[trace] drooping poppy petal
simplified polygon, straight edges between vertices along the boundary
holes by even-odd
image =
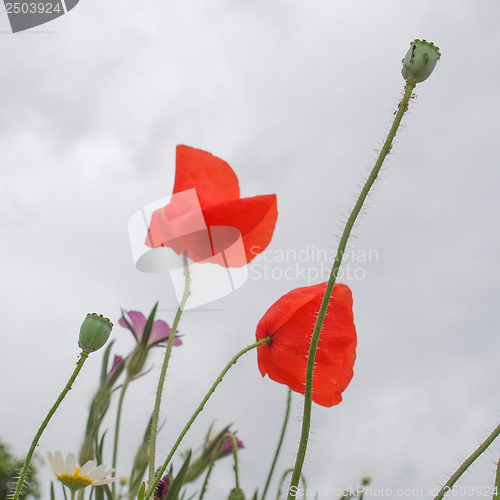
[[[262,195],[253,197],[229,201],[211,206],[203,210],[203,213],[207,226],[223,226],[236,228],[239,232],[243,241],[246,256],[241,256],[241,262],[234,260],[231,267],[237,267],[242,266],[249,262],[266,248],[271,241],[277,217],[277,202],[276,195]],[[222,237],[218,242],[220,249],[215,248],[216,253],[222,248],[229,246],[233,241],[224,242]],[[228,240],[233,239],[231,233],[227,231]]]
[[[307,362],[311,337],[326,287],[326,283],[295,289],[282,297],[270,307],[257,326],[256,339],[261,340],[270,335],[272,342],[258,347],[258,365],[262,376],[268,375],[272,380],[289,386],[292,390],[304,394]],[[353,375],[353,367],[356,356],[356,333],[352,311],[352,293],[347,285],[335,284],[329,304],[318,344],[313,382],[313,401],[324,406],[332,406],[342,401],[342,393],[348,385]]]
[[[181,145],[177,147],[176,175],[173,195],[169,204],[153,212],[145,244],[151,248],[162,247],[169,247],[179,254],[187,253],[188,257],[195,262],[213,262],[225,267],[242,267],[265,249],[271,241],[277,217],[277,204],[276,195],[264,195],[240,199],[238,181],[236,175],[227,163],[207,152]]]
[[[224,161],[208,152],[183,145],[178,145],[176,151],[176,173],[173,194],[194,188],[198,196],[199,201],[202,208],[218,203],[239,198],[240,194],[238,180],[237,176],[229,165]]]

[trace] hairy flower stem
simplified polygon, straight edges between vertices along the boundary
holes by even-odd
[[[276,500],[280,500],[281,497],[282,487],[287,475],[288,475],[293,472],[294,468],[289,468],[283,473],[281,478],[279,484],[277,492]],[[303,474],[301,474],[301,478],[304,491],[304,495],[306,494],[307,490],[307,484],[305,478]]]
[[[203,500],[205,494],[207,489],[208,484],[215,462],[219,457],[220,450],[222,446],[226,439],[230,439],[232,443],[232,451],[234,458],[235,486],[235,488],[239,489],[239,479],[238,456],[238,444],[234,434],[228,433],[222,436],[219,441],[210,460],[206,475],[202,487],[199,498],[198,500]]]
[[[219,441],[211,458],[209,464],[202,487],[200,493],[199,500],[203,500],[207,489],[208,484],[213,468],[221,447],[226,437],[225,434]]]
[[[205,405],[232,366],[245,354],[249,351],[272,341],[271,337],[267,337],[257,342],[246,347],[239,352],[232,358],[219,375],[183,429],[177,439],[163,464],[159,469],[154,479],[154,482],[150,483],[146,494],[143,500],[147,500],[151,498],[157,486],[177,449],[188,431],[198,416],[203,410]]]
[[[233,448],[232,447],[232,451],[234,458],[234,467],[233,467],[235,474],[235,488],[238,489],[240,488],[239,479],[239,475],[238,454],[238,444],[236,438],[233,434],[229,434],[227,437],[231,440]]]
[[[152,418],[149,451],[149,484],[153,483],[155,470],[155,460],[156,442],[159,416],[162,393],[164,388],[166,375],[172,348],[179,322],[190,292],[190,274],[188,262],[187,252],[183,253],[183,262],[185,278],[185,283],[184,292],[175,316],[170,335],[169,336],[164,359],[157,387],[155,402]]]
[[[291,404],[292,393],[291,389],[288,389],[288,393],[286,407],[285,415],[281,432],[276,451],[271,466],[264,489],[262,495],[261,500],[265,500],[265,499],[274,471],[281,449],[283,442],[289,419]]]
[[[115,432],[113,448],[112,465],[112,469],[116,470],[117,459],[118,453],[118,447],[120,427],[123,404],[125,396],[130,380],[129,376],[127,375],[123,384],[121,388],[119,400],[117,409],[115,427]],[[116,488],[115,481],[113,481],[112,486],[112,492],[113,498],[116,498]]]
[[[22,491],[23,485],[27,475],[33,454],[40,439],[44,431],[52,417],[67,394],[72,387],[72,385],[76,379],[89,355],[89,352],[81,351],[80,357],[72,374],[67,383],[54,404],[49,411],[46,417],[43,421],[32,442],[19,477],[12,499],[13,500],[18,500]]]
[[[472,464],[490,445],[500,434],[500,423],[480,446],[470,455],[452,476],[439,492],[434,500],[440,500],[452,489],[454,485],[462,475]],[[497,485],[498,483],[498,476],[497,478]]]
[[[371,189],[379,173],[383,163],[390,150],[403,116],[407,109],[415,84],[410,82],[406,82],[404,95],[398,106],[394,121],[373,168],[363,187],[345,226],[339,245],[312,335],[308,356],[306,375],[305,398],[301,436],[288,496],[288,500],[293,500],[295,496],[294,492],[298,485],[305,458],[310,430],[311,420],[313,381],[314,368],[316,353],[321,331],[333,289],[350,235],[356,220]]]
[[[499,459],[497,466],[495,483],[493,496],[493,500],[498,500],[500,497],[500,461]]]

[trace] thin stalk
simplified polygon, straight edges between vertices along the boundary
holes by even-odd
[[[153,483],[155,468],[155,460],[156,442],[159,416],[162,393],[164,388],[166,375],[172,348],[179,322],[190,292],[190,274],[188,262],[187,252],[183,253],[183,262],[185,278],[185,284],[183,296],[180,303],[175,316],[171,331],[169,336],[164,359],[157,387],[155,402],[152,418],[150,440],[149,458],[148,462],[149,466],[149,484]]]
[[[183,429],[179,435],[165,461],[158,471],[155,477],[154,482],[150,484],[146,494],[143,500],[149,500],[152,496],[156,487],[161,479],[174,454],[191,426],[198,416],[203,410],[205,405],[232,366],[245,354],[249,351],[258,347],[263,344],[271,342],[271,337],[268,337],[246,347],[239,352],[232,358],[219,375]]]
[[[120,429],[121,417],[124,399],[130,380],[128,373],[121,388],[116,417],[115,428],[115,432],[113,448],[112,465],[112,469],[116,470],[117,459],[118,453],[118,446]],[[112,490],[113,498],[116,498],[116,481],[112,481]]]
[[[219,441],[210,460],[202,487],[200,493],[199,500],[203,500],[207,488],[209,479],[217,457],[220,451],[220,449],[225,439],[224,435]]]
[[[491,500],[498,500],[500,497],[500,460],[499,460],[497,466],[496,475],[495,486],[494,485],[493,499]]]
[[[265,500],[266,495],[270,485],[271,481],[275,468],[281,449],[283,442],[289,419],[291,404],[292,393],[291,389],[288,389],[286,408],[285,415],[281,432],[276,451],[270,469],[264,489],[262,495],[261,500]]]
[[[350,235],[356,220],[371,189],[379,173],[383,163],[390,150],[403,116],[407,109],[415,84],[410,82],[406,82],[404,95],[399,105],[394,121],[374,166],[362,189],[349,217],[342,234],[328,282],[312,335],[308,357],[306,373],[305,399],[300,442],[288,495],[288,500],[293,500],[292,488],[298,486],[306,454],[311,422],[312,397],[314,368],[316,353],[321,331],[331,296]]]
[[[80,357],[72,374],[67,383],[54,404],[49,411],[46,417],[43,421],[32,442],[19,477],[14,493],[11,500],[18,500],[21,493],[24,482],[26,478],[33,455],[40,438],[52,417],[67,394],[72,387],[72,385],[76,379],[89,355],[89,352],[81,351]]]
[[[71,500],[75,500],[75,496],[76,494],[75,490],[71,490]]]
[[[276,500],[279,500],[281,496],[282,488],[282,487],[287,475],[293,472],[293,468],[289,468],[284,472],[279,483],[278,489],[277,492]],[[301,478],[303,486],[304,491],[302,496],[305,498],[307,495],[307,484],[305,478],[303,474],[301,474]],[[296,496],[298,486],[294,489]]]
[[[235,481],[235,488],[238,489],[240,488],[239,479],[238,455],[238,444],[236,438],[233,434],[230,433],[225,436],[230,439],[232,443],[232,451],[234,459],[234,463]]]
[[[203,499],[207,489],[209,479],[211,475],[215,462],[219,458],[218,456],[221,448],[223,444],[226,439],[231,439],[233,447],[232,451],[234,458],[235,483],[235,487],[239,488],[238,458],[237,454],[238,452],[238,444],[235,437],[230,433],[229,433],[222,436],[219,440],[213,454],[212,454],[204,481],[202,488],[200,493],[199,500]]]
[[[450,478],[437,495],[434,500],[440,500],[452,489],[454,485],[462,475],[472,464],[489,446],[498,436],[500,433],[500,423],[493,431],[485,440],[464,462],[458,469]]]

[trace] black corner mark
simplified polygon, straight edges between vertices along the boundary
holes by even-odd
[[[4,0],[4,3],[13,33],[29,29],[51,21],[63,15],[68,11],[72,9],[78,4],[79,0]]]

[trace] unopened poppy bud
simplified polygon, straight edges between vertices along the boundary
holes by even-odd
[[[113,325],[110,320],[96,313],[88,313],[80,328],[79,341],[79,347],[85,352],[90,353],[98,350],[106,343],[110,335]]]
[[[245,500],[245,495],[243,491],[239,488],[236,488],[232,490],[228,498],[228,500]]]
[[[403,61],[402,73],[405,80],[414,83],[418,83],[427,79],[434,69],[441,55],[438,47],[431,42],[417,39],[410,43],[410,47]]]

